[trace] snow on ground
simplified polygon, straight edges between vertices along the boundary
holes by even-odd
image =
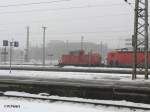
[[[117,80],[128,81],[132,81],[131,78],[131,74],[117,74],[101,73],[89,73],[73,72],[58,72],[42,71],[24,71],[12,70],[12,72],[10,75],[9,70],[0,70],[0,76],[9,76],[13,77],[17,76],[22,77],[39,78],[46,79],[48,78],[53,79],[73,79],[90,80]],[[147,80],[144,80],[144,76],[140,76],[142,75],[138,76],[139,80],[145,81]],[[137,81],[136,79],[135,81]]]
[[[10,75],[9,70],[0,70],[0,76],[6,76],[17,77],[15,76],[23,77],[34,78],[34,79],[38,78],[45,79],[49,78],[50,79],[70,79],[87,80],[112,80],[129,81],[134,81],[132,80],[131,79],[131,74],[117,74],[101,73],[89,73],[73,72],[60,72],[44,71],[32,71],[12,70],[12,72]],[[139,75],[137,80],[133,80],[136,81],[149,82],[150,80],[144,80],[144,76],[140,75]]]
[[[135,103],[127,101],[118,101],[106,100],[102,100],[88,99],[73,97],[65,97],[55,96],[51,96],[47,93],[32,94],[24,92],[10,91],[8,91],[3,93],[5,95],[21,96],[32,97],[39,98],[56,99],[73,101],[78,101],[89,102],[94,103],[92,102],[97,103],[111,104],[122,105],[122,104],[128,106],[143,107],[149,108],[150,106],[149,104],[137,103]]]
[[[86,104],[70,103],[58,101],[56,102],[45,101],[39,100],[28,99],[22,98],[16,98],[0,97],[0,112],[150,112],[150,111],[138,110],[134,110],[122,108],[111,107],[99,106],[92,105]],[[58,99],[58,96],[52,96],[51,97],[55,98],[57,97]],[[119,103],[128,103],[124,101]],[[18,93],[12,92],[15,94],[20,94]],[[76,100],[78,99],[76,98],[71,98]],[[18,106],[14,108],[13,106]],[[7,95],[9,93],[8,91]]]
[[[115,77],[113,78],[117,77],[116,78],[120,76],[121,77],[125,76],[124,77],[124,78],[126,77],[128,78],[132,75],[126,74],[121,74],[117,75],[113,74],[99,73],[89,73],[73,72],[61,72],[45,71],[28,71],[16,70],[12,70],[12,72],[10,75],[9,70],[0,70],[0,75],[8,76],[12,76],[12,77],[16,76],[25,77],[40,78],[44,78],[42,79],[47,78],[45,79],[50,78],[54,79],[59,78],[60,78],[64,79],[62,78],[75,79],[86,79],[84,80],[88,79],[87,80],[93,79],[98,80],[98,79],[105,78],[110,77],[108,78]]]
[[[130,68],[124,68],[110,67],[87,67],[73,66],[66,66],[62,67],[61,68],[65,68],[68,69],[66,68],[70,69],[68,68],[73,69],[89,69],[102,70],[133,70]],[[35,67],[39,67],[44,68],[42,67],[46,68],[55,67],[56,68],[60,68],[59,66],[56,66],[52,64],[51,65],[47,65],[43,66],[42,64],[36,65],[37,64],[33,65],[35,64],[31,65],[27,64],[28,65],[23,65],[19,64],[21,65],[19,65],[15,64],[11,66],[14,67],[32,67],[30,68]],[[9,64],[1,64],[0,67],[9,67]]]
[[[85,67],[71,66],[65,66],[61,68],[66,68],[79,69],[95,69],[102,70],[100,69],[105,70],[133,70],[130,68],[124,68],[110,67]]]
[[[18,98],[17,99],[13,98],[0,97],[0,112],[136,112],[145,112],[147,111],[137,110],[121,109],[110,107],[98,106],[83,104],[77,104],[61,102],[52,102],[36,100],[30,100]],[[39,78],[48,79],[46,78],[57,79],[62,79],[66,78],[71,79],[93,80],[114,80],[131,81],[131,74],[118,74],[98,73],[90,73],[70,72],[59,72],[39,71],[20,71],[12,70],[12,72],[10,75],[9,70],[0,70],[0,76],[8,76],[15,77],[17,76],[22,77]],[[121,100],[120,104],[125,104],[141,106],[143,104],[134,104],[130,102],[122,101]],[[18,108],[13,108],[8,106],[10,105],[17,105],[21,106]],[[144,76],[139,76],[139,80],[143,82],[144,81]],[[18,95],[18,93],[10,92],[6,92],[5,94],[9,95],[10,94],[14,94]],[[104,102],[108,103],[109,102],[103,101],[95,100],[95,102]],[[50,98],[58,98],[58,96],[50,96]],[[22,93],[20,94],[23,95],[30,95],[32,94]],[[118,104],[118,102],[110,101],[111,102],[117,104]],[[71,99],[78,100],[78,98],[77,98],[73,98]]]

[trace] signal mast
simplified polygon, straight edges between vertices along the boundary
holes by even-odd
[[[137,73],[137,69],[138,69],[143,72],[144,72],[145,78],[146,79],[148,79],[148,24],[149,26],[148,21],[148,0],[135,0],[135,6],[134,23],[134,33],[132,37],[133,54],[133,67],[132,78],[133,80],[136,79]],[[136,55],[140,52],[144,52],[144,60],[141,61],[143,62],[138,62],[140,61],[136,58],[139,57]],[[126,0],[124,1],[128,3],[130,3]]]

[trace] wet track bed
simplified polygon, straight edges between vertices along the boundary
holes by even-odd
[[[93,80],[80,80],[58,79],[42,79],[38,78],[34,79],[32,78],[12,77],[1,77],[0,80],[0,90],[3,91],[18,91],[31,93],[35,94],[43,92],[48,93],[51,95],[56,95],[70,97],[75,97],[92,99],[96,99],[113,100],[125,100],[129,101],[146,103],[150,103],[150,82],[146,82],[138,81],[134,82],[130,81],[121,81],[101,80],[97,81]]]

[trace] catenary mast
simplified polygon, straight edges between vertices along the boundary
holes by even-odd
[[[137,72],[137,68],[138,69],[144,72],[145,78],[146,79],[148,79],[148,0],[135,0],[135,7],[134,24],[134,33],[132,37],[133,53],[133,69],[132,78],[133,80],[136,79]],[[137,57],[139,56],[136,54],[140,52],[144,52],[144,61],[143,59],[140,63]]]

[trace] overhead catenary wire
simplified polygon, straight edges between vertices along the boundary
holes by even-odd
[[[65,8],[60,8],[48,10],[42,10],[41,11],[45,11],[58,10],[68,10],[72,9],[85,8],[90,8],[104,6],[104,7],[111,6],[119,6],[122,4],[107,4],[109,5],[105,4],[106,5],[102,4],[96,4],[98,5],[93,5],[81,6],[77,6]],[[114,14],[110,15],[106,15],[96,16],[99,17],[112,16],[117,16],[128,15],[128,13],[123,13],[119,14],[115,14],[113,15]],[[34,11],[40,11],[40,10],[31,10]],[[31,12],[30,10],[29,12]],[[5,13],[6,13],[6,12],[5,11]],[[21,13],[22,13],[22,12],[21,11]]]
[[[78,34],[76,35],[81,34],[98,34],[109,33],[131,33],[128,31],[132,31],[132,29],[125,29],[123,30],[113,30],[99,31],[88,31],[74,32],[54,32],[50,31],[46,34],[51,35],[75,35]],[[32,32],[32,35],[39,35],[39,32]],[[24,35],[24,33],[17,33],[14,35]],[[111,35],[112,35],[113,34],[111,34]]]
[[[4,14],[8,13],[12,14],[12,13],[16,14],[14,13],[19,13],[30,12],[28,13],[32,12],[47,11],[52,11],[67,10],[75,9],[88,8],[96,8],[103,7],[118,6],[122,6],[122,4],[104,4],[106,5],[102,4],[98,4],[96,5],[79,6],[76,6],[64,8],[49,9],[44,9],[40,10],[42,9],[36,10],[27,10],[23,12],[24,11],[16,12],[0,12],[0,13],[4,13]],[[83,32],[77,32],[79,33],[75,32],[70,32],[72,33],[63,33],[66,35],[67,34],[68,35],[72,34],[70,35],[74,34],[78,34],[83,33]],[[102,32],[84,32],[84,33],[93,34],[97,34]],[[116,14],[115,16],[127,15],[125,14]],[[23,5],[23,4],[19,6],[27,6],[27,4]],[[9,7],[17,7],[15,6],[6,6]],[[104,15],[100,16],[98,17],[104,17],[102,16]],[[46,3],[42,3],[40,4],[44,4]],[[29,5],[33,5],[35,4],[31,4]],[[68,1],[70,0],[66,0]],[[114,15],[112,15],[113,17]],[[104,16],[105,18],[105,15]]]
[[[39,5],[46,4],[47,5],[48,4],[55,3],[59,2],[58,3],[60,2],[71,1],[73,0],[56,0],[52,1],[40,2],[27,3],[13,4],[4,5],[0,5],[0,8],[15,7],[27,6],[34,5]],[[114,4],[97,4],[93,6],[95,7],[96,6],[106,7],[115,6],[121,6],[125,4],[120,3],[116,3]],[[92,5],[88,5],[88,7],[93,7]]]
[[[47,4],[54,3],[68,1],[72,1],[70,0],[55,0],[53,1],[41,2],[37,2],[27,3],[13,4],[4,5],[0,5],[0,8],[13,7],[27,6],[32,5],[36,5]]]
[[[120,13],[116,14],[110,14],[106,15],[92,16],[84,16],[69,18],[71,17],[67,18],[69,17],[62,18],[65,20],[69,20],[69,22],[75,20],[79,20],[77,19],[81,20],[79,21],[84,20],[85,22],[85,18],[96,19],[101,18],[105,18],[106,16],[106,18],[115,16],[116,17],[118,18],[118,16],[122,16],[131,15],[128,13]],[[5,26],[13,24],[17,25],[15,24],[25,23],[25,22],[25,20],[23,21],[9,22],[6,23],[8,24],[4,23],[0,23],[0,25],[4,25]],[[27,22],[32,22],[32,24],[42,22],[50,21],[50,20],[48,17],[47,19],[39,20],[32,20],[26,21]],[[54,20],[55,21],[56,21],[55,17]],[[61,18],[60,20],[62,20]],[[86,21],[88,21],[87,19]],[[52,20],[51,21],[52,23]]]
[[[10,14],[25,13],[40,12],[51,11],[55,11],[68,10],[77,9],[92,8],[99,8],[104,7],[117,6],[121,6],[125,4],[98,4],[96,5],[91,5],[77,6],[66,7],[64,8],[65,7],[60,8],[48,9],[42,9],[28,10],[18,11],[14,11],[0,12],[0,14]]]

